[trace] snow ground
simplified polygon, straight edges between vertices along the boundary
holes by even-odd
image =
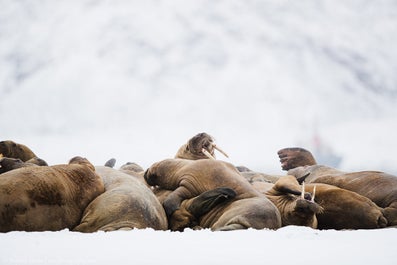
[[[320,231],[305,227],[289,226],[276,231],[270,230],[248,230],[225,232],[212,232],[208,230],[195,231],[189,230],[182,232],[156,231],[150,229],[140,230],[108,232],[101,232],[86,234],[71,232],[66,230],[58,232],[13,232],[0,234],[0,265],[23,264],[94,264],[98,265],[119,264],[189,264],[193,265],[212,264],[315,264],[319,263],[324,265],[339,264],[371,264],[394,265],[397,257],[397,252],[395,241],[397,234],[397,229],[393,228],[374,230],[364,230],[344,231],[326,230]]]

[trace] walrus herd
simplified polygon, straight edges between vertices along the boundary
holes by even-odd
[[[116,160],[111,159],[102,165],[93,166],[88,159],[79,156],[73,157],[67,164],[49,165],[26,146],[9,140],[0,142],[0,232],[19,231],[56,231],[64,229],[79,232],[113,231],[150,228],[156,230],[184,231],[184,229],[210,229],[214,231],[226,231],[240,229],[277,229],[283,226],[293,225],[306,226],[316,229],[373,229],[397,226],[397,177],[383,172],[375,171],[345,172],[323,165],[318,165],[313,155],[307,150],[299,147],[285,148],[278,152],[282,169],[288,172],[285,176],[274,176],[216,159],[215,150],[228,157],[222,149],[215,144],[214,138],[206,133],[199,133],[190,139],[178,149],[174,157],[155,162],[146,170],[131,161],[117,169],[113,168]]]

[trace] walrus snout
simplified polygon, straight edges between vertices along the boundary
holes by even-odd
[[[150,173],[148,168],[144,173],[144,178],[148,185],[151,186],[155,186],[157,182],[157,176],[153,174]]]

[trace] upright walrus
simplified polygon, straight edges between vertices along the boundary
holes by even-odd
[[[2,174],[0,178],[0,232],[17,231],[54,231],[61,230],[66,228],[71,229],[78,225],[84,210],[91,201],[104,191],[104,186],[102,180],[95,172],[95,168],[87,159],[80,157],[75,157],[70,160],[69,164],[65,165],[43,166],[45,167],[34,166],[15,169]]]
[[[203,159],[215,159],[215,149],[227,157],[229,156],[220,148],[215,144],[214,138],[207,133],[203,132],[204,133],[199,133],[188,140],[188,142],[180,147],[175,156],[175,158],[194,160]]]
[[[210,228],[213,230],[230,230],[251,228],[260,229],[266,228],[275,229],[281,227],[281,218],[278,209],[262,194],[255,190],[247,180],[239,174],[235,166],[229,163],[223,161],[207,159],[192,160],[182,159],[167,159],[156,163],[146,170],[144,177],[148,184],[152,186],[158,186],[162,189],[171,190],[163,203],[166,213],[169,218],[173,213],[180,208],[182,202],[209,191],[224,187],[232,190],[237,194],[234,198],[216,206],[200,217],[199,226],[205,228]]]
[[[397,177],[393,175],[378,171],[345,172],[329,167],[321,165],[317,165],[313,157],[310,152],[301,148],[286,148],[278,151],[283,170],[288,170],[288,175],[294,175],[300,182],[304,181],[308,183],[322,183],[332,185],[355,192],[370,199],[376,204],[383,209],[383,213],[388,222],[388,226],[397,226]]]

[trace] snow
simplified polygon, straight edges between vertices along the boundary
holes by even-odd
[[[276,153],[281,148],[298,145],[310,149],[314,148],[312,139],[317,136],[328,149],[342,158],[339,168],[346,171],[379,170],[397,174],[395,159],[397,122],[397,5],[395,0],[351,0],[347,1],[319,0],[290,1],[226,0],[211,1],[151,0],[144,1],[104,0],[67,1],[33,0],[14,1],[0,0],[0,138],[13,140],[27,145],[50,164],[66,163],[73,156],[82,155],[98,166],[113,156],[118,160],[116,167],[128,161],[136,162],[145,168],[157,161],[174,156],[179,147],[195,134],[204,131],[214,136],[217,142],[231,157],[227,161],[270,174],[283,174]],[[197,264],[208,263],[262,264],[270,262],[306,264],[316,261],[326,264],[394,264],[396,259],[396,229],[345,231],[321,231],[297,227],[288,227],[275,231],[242,231],[228,232],[192,231],[177,233],[142,230],[106,233],[82,234],[65,231],[36,233],[15,232],[0,234],[0,264],[120,264],[165,262]]]
[[[189,230],[182,232],[156,231],[150,229],[140,230],[108,232],[100,232],[85,234],[64,230],[59,232],[12,232],[0,235],[0,242],[2,242],[0,264],[95,264],[99,265],[118,264],[214,264],[302,264],[318,263],[325,264],[395,264],[397,253],[394,242],[397,235],[397,229],[393,228],[373,230],[338,231],[332,230],[320,231],[305,227],[289,226],[276,231],[270,230],[247,230],[224,232],[212,232],[208,230],[195,231]]]

